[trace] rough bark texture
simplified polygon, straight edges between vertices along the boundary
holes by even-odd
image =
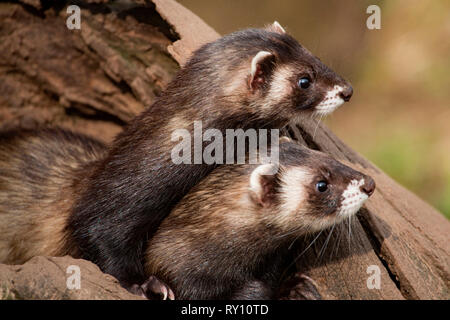
[[[81,30],[66,29],[66,5],[64,1],[25,0],[0,3],[0,124],[2,128],[21,126],[57,125],[84,132],[109,143],[125,123],[151,103],[195,48],[218,37],[216,32],[195,15],[173,0],[104,1],[100,0],[75,1],[81,8]],[[372,164],[349,148],[324,126],[305,119],[304,123],[286,128],[287,133],[309,147],[326,152],[373,177],[377,184],[377,191],[353,221],[350,238],[347,224],[337,227],[330,236],[322,234],[309,249],[299,256],[313,239],[299,241],[297,269],[313,278],[324,299],[450,299],[450,224],[439,212],[399,185]],[[60,283],[45,280],[54,268],[57,274],[69,258],[36,258],[22,266],[0,266],[0,282],[7,285],[1,290],[2,298],[98,298],[102,299],[131,298],[107,276],[101,275],[94,265],[78,260],[95,279],[82,293],[67,292]],[[366,269],[372,265],[379,266],[381,273],[381,289],[368,289],[366,282],[370,275]],[[291,299],[302,298],[293,287],[289,295]],[[35,268],[46,271],[32,275],[27,268]],[[48,289],[34,292],[39,287]]]
[[[86,260],[74,259],[67,256],[65,257],[37,257],[33,258],[23,265],[10,266],[6,265],[0,265],[0,300],[19,299],[60,299],[73,300],[77,299],[90,300],[115,300],[144,299],[130,293],[119,285],[117,280],[112,276],[102,273],[96,265]],[[73,278],[79,270],[80,279],[78,288],[78,282]],[[71,266],[77,266],[79,269],[74,271]]]

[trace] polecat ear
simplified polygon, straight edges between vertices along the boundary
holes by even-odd
[[[264,207],[268,207],[274,203],[277,181],[277,174],[278,166],[274,164],[263,164],[257,167],[251,174],[250,179],[250,194],[252,199],[258,204]]]
[[[286,32],[284,28],[276,21],[274,21],[273,24],[270,25],[266,27],[266,30],[273,32],[275,32],[281,34],[285,34]]]
[[[249,85],[252,90],[258,89],[265,84],[272,69],[274,64],[274,55],[267,51],[259,51],[253,58],[251,64],[251,72],[249,81]]]

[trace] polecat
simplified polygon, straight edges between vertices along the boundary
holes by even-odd
[[[311,150],[291,142],[280,144],[280,165],[276,175],[265,175],[273,164],[247,165],[225,165],[217,168],[190,191],[175,207],[162,223],[146,249],[145,260],[146,274],[153,275],[167,284],[174,291],[176,299],[273,299],[290,245],[298,236],[328,228],[356,213],[364,202],[374,192],[375,186],[373,179],[342,164],[323,153]]]
[[[356,213],[363,203],[374,191],[375,185],[372,179],[342,164],[326,155],[291,142],[285,142],[280,145],[280,161],[274,164],[225,165],[217,168],[190,191],[175,207],[162,223],[153,238],[145,244],[144,275],[148,280],[143,284],[132,288],[135,293],[150,296],[161,293],[173,299],[173,290],[177,299],[262,299],[273,298],[288,251],[287,246],[298,236],[324,229]],[[78,194],[84,178],[106,150],[103,145],[84,136],[57,129],[2,134],[0,141],[0,263],[20,264],[37,255],[66,256],[80,257],[80,251],[70,239],[66,226],[73,204],[72,196]],[[279,166],[276,175],[267,175],[273,165]],[[15,170],[10,170],[13,162]]]
[[[191,132],[193,121],[202,121],[203,129],[214,128],[220,130],[240,128],[280,128],[292,119],[307,114],[328,114],[352,96],[352,87],[287,34],[279,24],[275,23],[267,29],[250,29],[230,34],[197,50],[153,105],[133,120],[115,140],[105,156],[86,167],[87,176],[79,181],[72,201],[67,198],[62,212],[70,211],[66,225],[66,245],[81,251],[81,256],[96,263],[103,271],[114,276],[127,288],[144,281],[143,254],[147,241],[176,203],[196,184],[216,166],[207,164],[192,165],[174,164],[171,160],[171,151],[175,144],[171,139],[171,133],[176,129],[186,129]],[[50,146],[46,149],[51,157],[53,151]],[[62,186],[55,181],[52,189]],[[30,150],[24,149],[24,156],[28,156]],[[56,195],[46,194],[51,199]],[[31,192],[27,197],[35,196]]]
[[[86,136],[59,129],[41,129],[37,130],[27,130],[0,132],[0,263],[15,264],[22,264],[33,257],[40,255],[54,256],[69,255],[80,257],[79,251],[76,245],[68,242],[66,226],[77,195],[80,191],[81,181],[89,176],[91,171],[95,166],[95,162],[104,157],[106,153],[106,147],[99,142]]]

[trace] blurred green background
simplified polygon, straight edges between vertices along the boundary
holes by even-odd
[[[399,182],[433,205],[450,219],[450,0],[400,0],[378,1],[352,0],[341,1],[335,0],[284,0],[278,1],[248,0],[237,1],[215,0],[177,0],[189,8],[222,34],[249,27],[260,27],[276,20],[301,43],[336,71],[351,82],[355,91],[353,99],[324,121],[336,134],[354,149],[361,153]],[[368,15],[365,8],[376,3],[381,9],[381,30],[370,30],[365,26]]]

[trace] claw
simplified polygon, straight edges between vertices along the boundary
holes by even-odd
[[[162,295],[163,293],[163,299],[161,300],[167,300],[168,293],[166,288],[165,287],[161,287]]]
[[[173,292],[170,288],[168,288],[169,292],[168,298],[170,299],[168,300],[175,300],[175,296]]]
[[[155,276],[151,275],[143,284],[139,285],[135,284],[130,287],[129,291],[140,296],[144,297],[148,299],[154,299],[156,296],[163,300],[175,300],[175,296],[173,292],[164,282],[160,280]]]

